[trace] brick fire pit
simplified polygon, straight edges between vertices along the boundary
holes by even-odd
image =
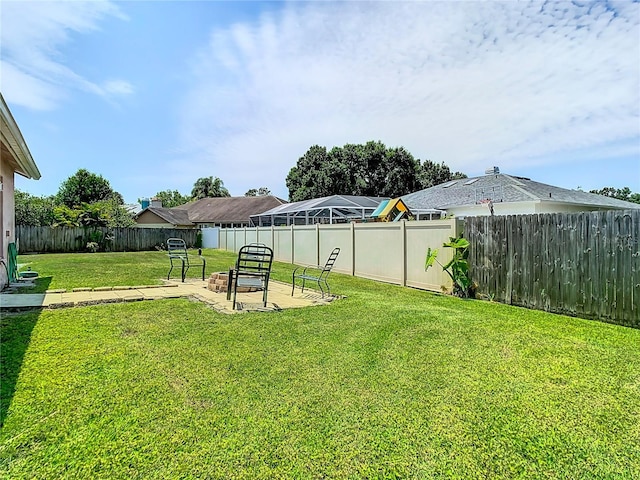
[[[229,274],[226,272],[218,272],[210,275],[207,287],[209,291],[218,292],[227,292]],[[238,287],[237,290],[238,293],[249,293],[257,291],[259,289],[252,287]]]

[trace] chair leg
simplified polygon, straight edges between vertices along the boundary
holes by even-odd
[[[232,310],[235,310],[236,306],[236,302],[237,286],[238,275],[235,275],[233,286],[233,299]]]
[[[228,272],[227,287],[227,301],[231,300],[231,292],[234,280],[234,271],[231,267]]]

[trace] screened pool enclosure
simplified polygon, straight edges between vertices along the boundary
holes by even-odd
[[[267,226],[298,225],[325,224],[346,223],[352,221],[366,221],[383,200],[388,200],[388,197],[375,197],[340,195],[324,197],[280,205],[260,214],[251,216],[252,223],[256,226]]]

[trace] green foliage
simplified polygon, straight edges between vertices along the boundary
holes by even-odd
[[[381,142],[371,141],[363,145],[348,144],[341,147],[335,147],[328,152],[325,147],[314,145],[299,159],[295,167],[290,170],[286,180],[290,201],[297,201],[339,194],[346,195],[378,196],[397,197],[419,189],[420,185],[417,176],[419,161],[403,148],[388,148]]]
[[[59,205],[54,208],[54,223],[51,225],[54,227],[76,227],[80,226],[78,218],[82,210],[74,209],[70,208],[64,205]]]
[[[123,205],[119,204],[117,200],[113,199],[110,199],[94,203],[91,207],[99,212],[100,216],[106,219],[106,224],[104,225],[110,228],[121,227],[132,227],[136,225],[136,223],[133,219],[131,214]]]
[[[111,199],[91,204],[82,204],[75,208],[70,208],[65,205],[59,205],[53,208],[53,221],[51,225],[55,227],[108,227],[112,228],[117,227],[130,227],[135,225],[130,213],[114,199]]]
[[[202,248],[202,231],[200,230],[198,230],[197,234],[196,232],[195,248]]]
[[[62,204],[70,208],[75,208],[85,203],[89,204],[100,201],[107,200],[114,200],[120,204],[124,203],[121,195],[113,190],[108,181],[101,176],[90,172],[85,169],[79,169],[77,172],[62,183],[56,196],[58,203]]]
[[[154,197],[162,201],[162,206],[165,208],[170,208],[183,205],[191,201],[191,196],[183,195],[176,190],[165,190],[157,193]]]
[[[621,189],[617,189],[612,187],[605,187],[599,190],[591,190],[590,193],[593,193],[614,198],[621,200],[640,204],[640,193],[632,193],[629,187],[625,187]]]
[[[78,208],[70,208],[64,205],[57,206],[54,210],[55,221],[53,227],[103,227],[108,226],[109,220],[107,213],[103,210],[103,205],[99,203],[93,204],[83,204]]]
[[[451,180],[458,179],[467,178],[466,174],[459,172],[452,173],[449,167],[443,162],[440,165],[429,160],[425,160],[420,166],[418,174],[418,178],[422,188],[427,188],[444,183]]]
[[[453,291],[454,295],[466,298],[475,297],[475,287],[470,277],[468,258],[468,252],[469,242],[461,236],[459,238],[451,237],[449,241],[444,243],[443,246],[454,249],[454,253],[452,259],[443,266],[437,259],[438,251],[439,250],[428,248],[425,263],[425,270],[428,270],[436,261],[449,276],[453,283]]]
[[[230,195],[229,191],[224,186],[223,182],[220,178],[211,176],[209,177],[203,177],[198,179],[195,183],[191,193],[192,199],[197,200],[197,199],[217,197],[229,197]]]
[[[640,446],[638,439],[640,330],[486,302],[464,302],[457,298],[336,274],[332,282],[346,298],[325,306],[229,316],[187,299],[123,303],[32,312],[2,316],[0,401],[7,418],[0,432],[0,478],[18,478],[559,478],[640,479]],[[106,254],[36,255],[25,258],[39,272],[54,276],[50,288],[150,284],[166,275],[166,253],[160,252]],[[213,271],[224,271],[236,258],[232,252],[204,251]],[[274,274],[289,281],[293,266],[275,262]]]
[[[248,190],[244,195],[248,197],[253,196],[264,196],[271,195],[271,191],[266,187],[261,187],[258,189],[252,189]]]
[[[17,189],[15,191],[15,220],[17,225],[42,226],[49,226],[53,224],[55,220],[54,209],[56,205],[55,197],[51,196],[35,196]]]

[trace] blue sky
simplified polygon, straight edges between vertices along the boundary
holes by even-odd
[[[0,86],[43,177],[38,181],[19,178],[16,187],[37,195],[55,194],[61,182],[81,168],[103,175],[128,203],[166,189],[189,193],[197,177],[219,176],[233,196],[243,195],[249,188],[268,187],[275,195],[288,198],[285,176],[312,144],[330,147],[379,139],[389,147],[403,146],[417,158],[441,162],[472,177],[497,164],[500,171],[567,188],[629,187],[640,193],[640,3],[622,2],[285,2],[152,1],[122,2],[18,2],[3,0],[0,4],[1,57]]]

